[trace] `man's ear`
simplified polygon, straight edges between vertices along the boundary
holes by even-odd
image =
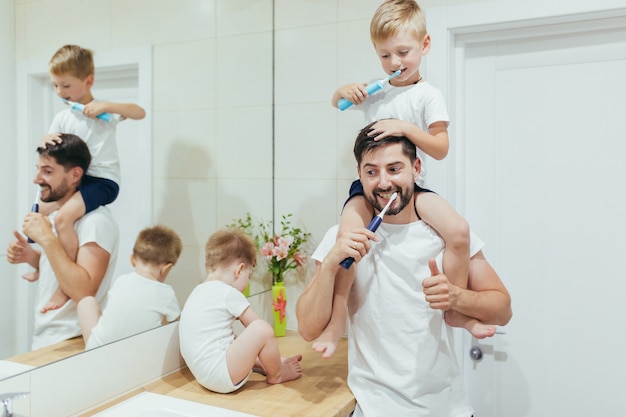
[[[79,183],[83,176],[84,172],[82,168],[77,166],[70,169],[72,180],[75,184]]]
[[[414,181],[417,181],[421,172],[421,159],[418,157],[417,157],[414,164]]]

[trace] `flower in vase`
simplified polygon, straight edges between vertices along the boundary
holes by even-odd
[[[273,275],[273,283],[276,284],[282,283],[285,272],[291,269],[303,266],[306,259],[306,254],[303,248],[311,234],[301,229],[292,225],[291,220],[292,214],[283,215],[281,221],[281,231],[275,230],[273,223],[269,221],[254,222],[248,213],[245,219],[238,219],[230,227],[237,227],[242,229],[252,236],[259,249],[260,254],[264,257],[267,262],[268,271]]]

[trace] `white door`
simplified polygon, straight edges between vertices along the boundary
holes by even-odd
[[[464,211],[474,230],[488,243],[485,252],[512,294],[514,316],[504,334],[479,342],[466,337],[464,348],[467,383],[476,417],[553,417],[626,416],[626,360],[623,355],[626,338],[626,314],[623,307],[626,290],[626,271],[622,264],[626,255],[626,52],[626,19],[617,19],[608,23],[582,22],[575,24],[488,34],[479,39],[473,34],[464,47],[464,74],[463,131],[458,133],[464,144]],[[469,360],[469,346],[478,345],[485,354],[480,362]]]

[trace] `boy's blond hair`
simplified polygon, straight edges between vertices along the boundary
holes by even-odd
[[[240,229],[223,229],[212,234],[208,240],[205,247],[205,267],[207,272],[213,271],[220,267],[226,267],[234,262],[242,262],[247,265],[255,266],[257,257],[256,246],[252,238]]]
[[[388,0],[379,6],[372,18],[370,25],[370,33],[371,39],[374,44],[385,41],[403,31],[413,35],[420,43],[427,34],[426,21],[425,16],[419,5],[413,0]]]
[[[171,263],[173,265],[176,263],[182,250],[182,243],[180,238],[174,230],[168,227],[161,225],[156,225],[144,229],[139,233],[133,248],[133,253],[135,257],[148,264],[157,265],[157,266]]]
[[[58,50],[53,56],[49,62],[49,72],[57,76],[66,75],[70,75],[82,80],[95,73],[93,54],[91,50],[75,45],[65,45]]]

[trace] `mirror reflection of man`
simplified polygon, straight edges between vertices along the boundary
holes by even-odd
[[[55,212],[47,216],[40,213],[28,213],[24,219],[23,232],[41,247],[41,251],[35,249],[27,242],[26,237],[15,231],[15,240],[10,243],[7,252],[7,260],[13,264],[26,263],[39,270],[39,281],[33,332],[32,349],[37,349],[81,335],[75,304],[86,296],[94,296],[102,304],[111,283],[117,256],[119,234],[118,227],[109,209],[102,206],[78,220],[74,225],[80,244],[75,262],[70,258],[55,234],[53,225]],[[59,143],[37,148],[39,156],[34,181],[40,188],[42,202],[58,202],[59,207],[66,203],[74,193],[80,192],[81,180],[89,165],[91,158],[87,145],[76,135],[63,134]],[[71,299],[59,309],[41,312],[59,286]]]

